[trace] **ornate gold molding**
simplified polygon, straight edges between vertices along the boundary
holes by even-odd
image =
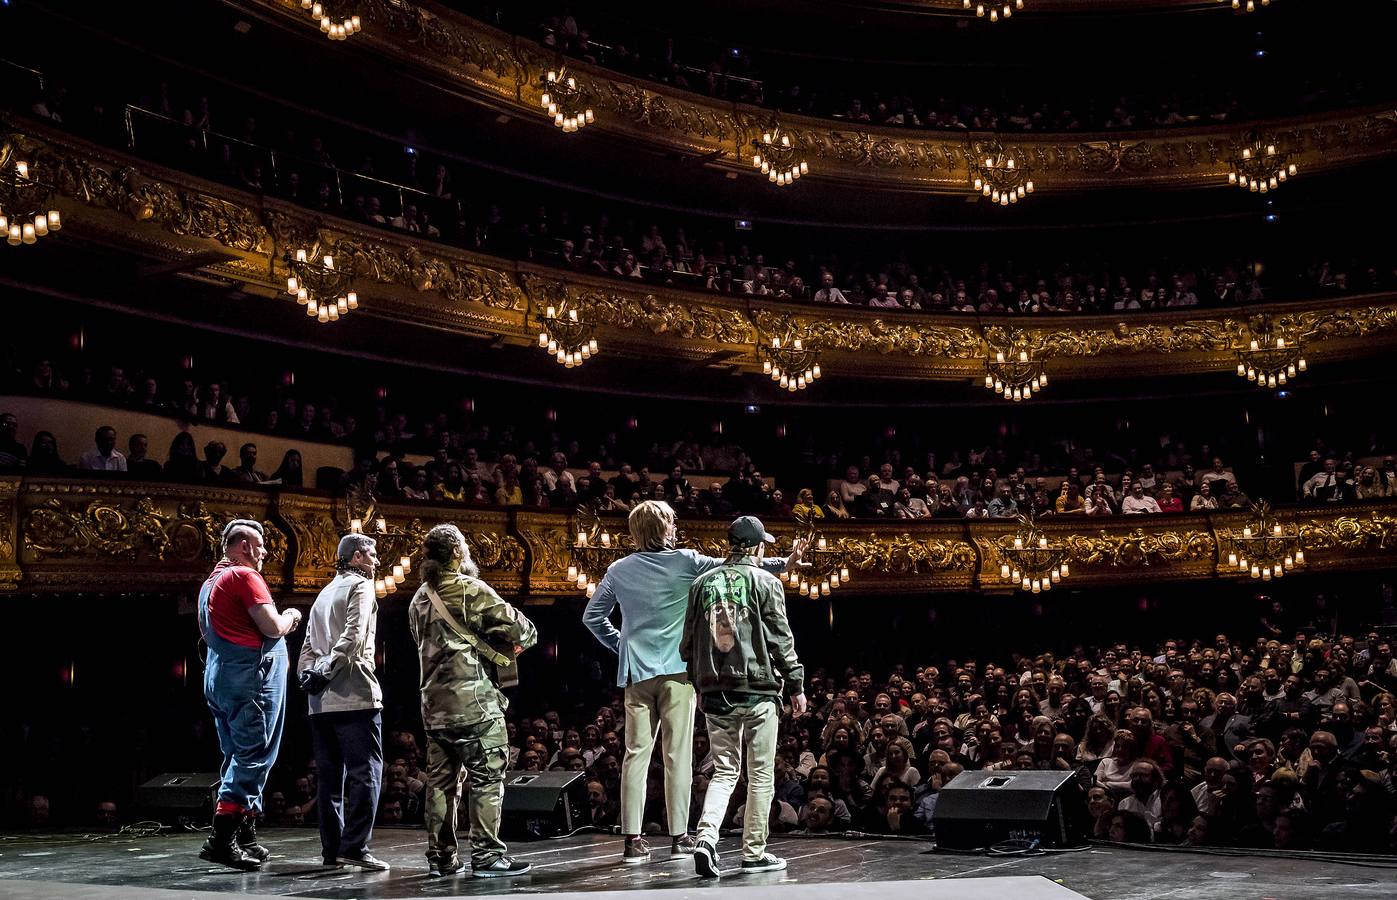
[[[1053,191],[1152,185],[1227,185],[1228,157],[1243,144],[1245,134],[1259,127],[1276,135],[1305,173],[1322,171],[1397,151],[1397,110],[1376,108],[1295,119],[1129,133],[1000,135],[1007,148],[1032,168],[1038,189]],[[544,73],[558,64],[554,52],[429,2],[406,0],[363,0],[364,30],[352,44],[449,83],[485,104],[544,122],[539,103]],[[639,82],[601,68],[570,60],[569,68],[596,114],[596,128],[678,152],[713,156],[712,164],[752,176],[746,147],[773,120],[771,110],[724,102],[650,82]],[[810,117],[782,116],[782,124],[812,166],[809,176],[881,188],[968,194],[970,134],[849,125]],[[286,17],[312,41],[322,38],[305,20],[297,0],[241,0],[245,5]]]
[[[335,548],[348,527],[353,500],[289,491],[260,491],[104,480],[0,478],[0,590],[182,590],[196,588],[216,559],[222,526],[234,517],[256,518],[266,524],[270,554],[264,573],[275,591],[309,599],[333,576]],[[817,531],[857,575],[842,594],[1013,590],[1000,582],[998,545],[1014,527],[1004,520],[871,522],[819,521]],[[579,523],[574,514],[564,511],[481,509],[435,504],[388,503],[375,506],[374,517],[386,520],[379,554],[387,566],[416,553],[429,527],[447,521],[460,526],[486,579],[503,592],[535,598],[582,597],[566,573]],[[1039,527],[1069,549],[1073,572],[1059,590],[1106,585],[1141,585],[1160,580],[1249,580],[1218,562],[1218,547],[1250,517],[1244,510],[1209,515],[1121,517],[1105,520],[1058,516],[1039,520]],[[1392,568],[1397,562],[1397,501],[1334,508],[1301,507],[1276,510],[1279,522],[1298,530],[1306,552],[1306,567],[1297,573]],[[681,523],[682,544],[713,556],[726,555],[726,520],[686,520]],[[784,548],[808,531],[799,521],[774,519],[767,523]],[[611,532],[625,531],[621,516],[602,516]],[[376,521],[365,519],[365,531],[375,535]]]
[[[1138,527],[1125,534],[1112,534],[1104,530],[1095,536],[1071,535],[1065,541],[1072,562],[1090,566],[1103,565],[1122,567],[1148,567],[1153,562],[1182,562],[1198,560],[1210,561],[1215,557],[1216,544],[1209,532],[1192,530],[1148,532]]]
[[[67,226],[159,257],[177,259],[214,249],[224,252],[228,260],[203,266],[206,272],[281,301],[285,296],[279,249],[303,234],[316,234],[356,276],[364,309],[407,322],[496,337],[518,345],[534,344],[538,333],[529,313],[565,299],[597,320],[610,351],[632,356],[698,359],[718,352],[743,371],[760,372],[756,343],[774,334],[799,339],[823,352],[825,371],[856,370],[864,376],[964,379],[981,376],[988,346],[1006,346],[1012,336],[1051,364],[1053,376],[1149,375],[1234,368],[1233,349],[1244,346],[1265,318],[1282,330],[1305,336],[1313,364],[1336,358],[1387,357],[1397,339],[1397,296],[1385,294],[1213,310],[1080,316],[1002,317],[929,314],[790,303],[650,286],[494,258],[313,213],[97,148],[33,123],[24,139],[57,175]],[[290,319],[298,310],[288,301],[277,308]]]

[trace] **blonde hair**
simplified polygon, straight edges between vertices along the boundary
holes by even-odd
[[[672,548],[675,525],[675,513],[668,503],[661,501],[642,501],[631,510],[628,519],[629,530],[637,551],[658,551]]]

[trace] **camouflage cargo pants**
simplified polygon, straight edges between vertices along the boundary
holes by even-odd
[[[427,785],[425,814],[428,837],[427,859],[453,863],[458,855],[458,810],[462,783],[468,776],[471,859],[473,866],[487,865],[506,852],[507,847],[498,837],[504,793],[504,776],[508,767],[507,731],[503,718],[486,720],[460,729],[431,730],[427,732]]]

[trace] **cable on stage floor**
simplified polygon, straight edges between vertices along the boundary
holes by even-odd
[[[1120,843],[1092,839],[1091,845],[1163,853],[1182,853],[1239,858],[1267,858],[1324,862],[1380,869],[1397,869],[1397,857],[1384,854],[1352,854],[1327,851],[1278,850],[1266,848],[1248,848],[1202,847],[1183,845]]]

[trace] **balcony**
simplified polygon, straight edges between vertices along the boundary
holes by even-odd
[[[400,233],[323,217],[298,206],[248,193],[88,144],[69,135],[28,122],[20,140],[56,183],[65,228],[61,242],[72,236],[146,256],[157,266],[190,271],[204,281],[261,298],[269,305],[254,314],[265,323],[304,321],[285,293],[284,250],[319,239],[352,274],[367,314],[411,326],[523,347],[537,344],[539,312],[549,306],[578,308],[595,326],[608,356],[716,365],[747,374],[763,371],[757,346],[776,334],[822,351],[826,376],[982,382],[991,345],[1032,347],[1057,378],[1107,378],[1235,371],[1238,351],[1268,327],[1305,334],[1312,365],[1347,359],[1386,359],[1397,341],[1397,296],[1377,294],[1211,310],[1010,319],[1001,316],[945,315],[796,303],[643,285],[486,256]]]
[[[333,574],[337,540],[355,524],[380,538],[380,556],[387,561],[416,556],[423,536],[435,523],[452,522],[465,532],[483,577],[503,593],[537,603],[583,596],[568,572],[580,523],[576,515],[555,511],[479,508],[429,503],[374,503],[361,498],[276,489],[266,491],[118,480],[0,477],[0,590],[12,593],[95,592],[105,594],[188,592],[197,589],[218,557],[221,529],[232,518],[251,518],[265,523],[270,554],[264,573],[275,594],[294,603],[308,603]],[[921,523],[863,520],[822,526],[816,534],[793,519],[774,519],[767,524],[785,549],[794,538],[809,534],[838,550],[852,577],[837,595],[1015,591],[1000,575],[1004,544],[1018,529],[1012,519]],[[1229,545],[1254,519],[1247,511],[1202,515],[1126,516],[1097,521],[1067,516],[1041,520],[1038,525],[1053,544],[1064,546],[1072,575],[1058,590],[1209,580],[1249,583],[1252,579],[1227,560]],[[1306,574],[1383,569],[1397,565],[1397,502],[1277,509],[1275,522],[1297,538],[1306,558],[1297,572]],[[727,520],[683,520],[680,544],[711,554],[725,554]],[[604,517],[599,526],[615,535],[626,530],[622,517]],[[411,592],[416,580],[409,570],[398,592]]]

